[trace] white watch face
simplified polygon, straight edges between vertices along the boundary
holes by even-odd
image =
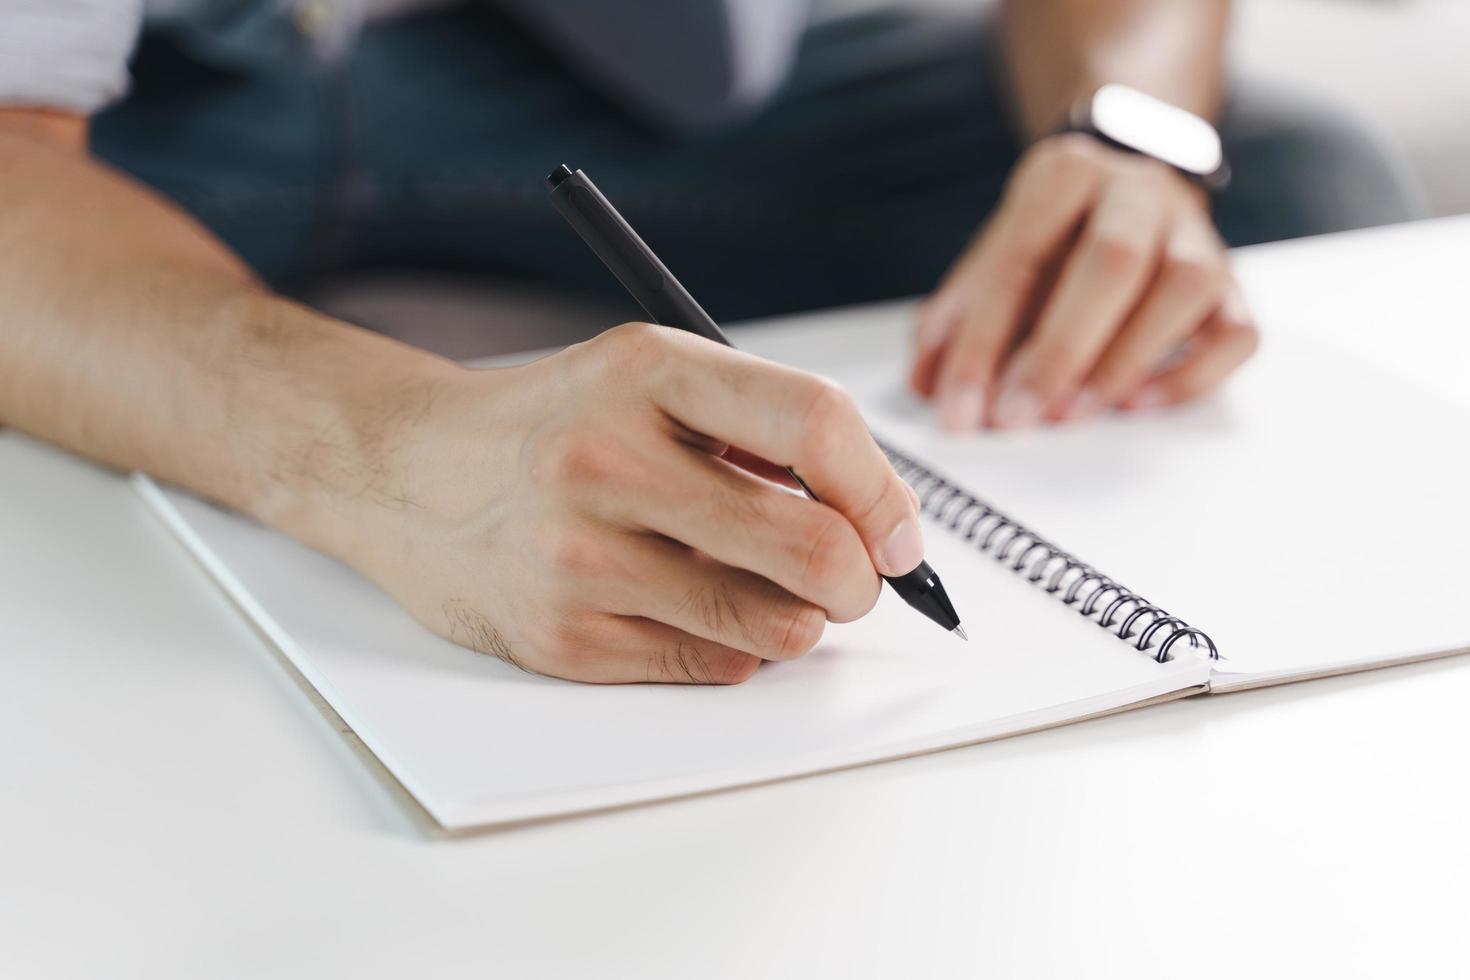
[[[1109,84],[1099,88],[1092,101],[1092,123],[1099,132],[1111,139],[1191,173],[1206,176],[1219,170],[1223,162],[1223,152],[1218,133],[1207,121],[1194,114],[1137,90],[1119,84]]]

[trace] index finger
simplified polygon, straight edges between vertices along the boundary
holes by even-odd
[[[692,335],[668,332],[654,343],[664,349],[645,361],[649,368],[647,391],[657,406],[684,426],[795,470],[822,502],[842,514],[856,529],[880,574],[891,576],[906,574],[923,560],[922,534],[913,498],[872,437],[850,395],[835,383],[821,377],[733,350]]]

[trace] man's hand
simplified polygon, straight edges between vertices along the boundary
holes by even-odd
[[[878,449],[848,395],[827,381],[662,327],[630,323],[534,364],[516,369],[438,374],[429,394],[384,417],[410,420],[369,443],[387,447],[368,488],[334,509],[340,529],[328,548],[369,574],[426,625],[457,642],[532,670],[584,681],[731,683],[750,677],[761,661],[797,658],[819,641],[825,621],[852,621],[873,607],[883,574],[907,573],[923,558],[915,500]],[[771,474],[793,466],[824,502],[813,502],[752,474]]]
[[[955,431],[1029,426],[1042,421],[1083,418],[1109,407],[1144,408],[1184,401],[1212,389],[1253,354],[1259,338],[1226,263],[1225,248],[1211,224],[1204,195],[1171,169],[1151,160],[1111,149],[1083,134],[1066,134],[1039,140],[1017,166],[997,212],[920,312],[910,384],[921,395],[934,398],[942,426]]]
[[[0,115],[0,243],[18,243],[0,266],[0,420],[122,469],[140,469],[238,509],[358,568],[446,638],[538,671],[590,681],[734,682],[749,677],[761,660],[797,657],[815,645],[827,620],[853,620],[873,606],[883,574],[906,574],[923,559],[916,500],[886,462],[847,395],[827,381],[664,328],[634,323],[526,367],[475,372],[271,295],[209,232],[157,195],[85,157],[79,123],[57,137],[32,123],[9,123]],[[785,466],[795,466],[824,502],[810,501],[776,485]]]

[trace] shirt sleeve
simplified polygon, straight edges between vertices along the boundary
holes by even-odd
[[[138,35],[142,17],[142,0],[0,0],[0,105],[21,105],[91,114],[122,95],[128,87],[127,62]]]

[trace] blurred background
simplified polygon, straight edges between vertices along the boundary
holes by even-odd
[[[1299,90],[1318,94],[1350,110],[1398,152],[1419,182],[1428,215],[1470,213],[1470,3],[1465,0],[1238,0],[1232,55],[1238,74],[1284,82]]]
[[[1231,55],[1234,76],[1311,96],[1351,114],[1386,146],[1417,185],[1424,216],[1470,213],[1470,0],[1236,0]],[[516,283],[497,283],[461,277],[377,272],[370,276],[324,282],[307,298],[334,314],[460,358],[571,343],[584,338],[593,325],[609,325],[637,315],[636,307],[590,304],[582,298],[546,294]],[[883,7],[973,8],[977,0],[817,0],[816,20]]]
[[[1232,44],[1233,67],[1238,76],[1279,84],[1348,109],[1396,151],[1419,182],[1428,215],[1470,213],[1470,0],[1236,0]],[[895,6],[892,0],[822,0],[818,16],[827,18],[846,11]],[[908,0],[908,7],[972,9],[976,0]]]
[[[1470,0],[1236,0],[1231,56],[1238,76],[1280,83],[1350,110],[1396,150],[1420,183],[1427,212],[1433,216],[1470,212]],[[875,0],[823,0],[820,16],[886,5]],[[910,7],[971,8],[975,0],[909,0]]]

